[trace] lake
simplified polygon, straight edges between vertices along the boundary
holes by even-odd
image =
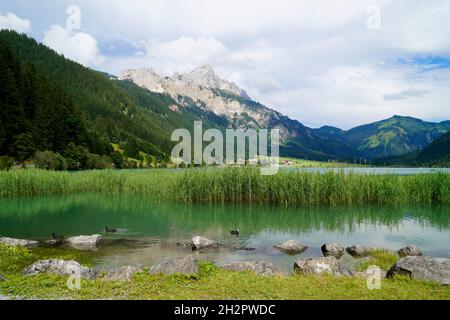
[[[450,174],[450,168],[407,168],[385,167],[367,167],[331,168],[333,167],[327,168],[328,167],[320,168],[314,167],[310,168],[304,167],[306,168],[287,167],[282,167],[282,170],[290,171],[311,172],[320,172],[318,173],[335,172],[337,173],[342,172],[347,174],[351,173],[356,174],[364,174],[387,175],[409,175],[424,174],[443,173]]]
[[[127,196],[114,197],[98,194],[77,195],[6,199],[0,199],[0,235],[19,238],[36,239],[49,239],[52,232],[66,236],[100,234],[106,239],[115,240],[101,247],[93,254],[98,269],[107,269],[138,263],[148,266],[167,259],[192,254],[191,248],[180,247],[178,242],[189,241],[193,235],[200,235],[219,241],[223,246],[219,249],[193,253],[198,259],[214,261],[219,264],[235,261],[248,261],[257,260],[275,263],[287,271],[291,270],[295,258],[321,257],[320,245],[329,242],[338,242],[345,246],[357,244],[393,249],[397,249],[410,244],[421,247],[425,255],[450,258],[450,206],[398,207],[379,207],[375,206],[324,208],[286,208],[262,206],[236,206],[180,205],[156,202],[150,198]],[[272,248],[274,244],[291,239],[295,239],[309,246],[309,250],[292,258]],[[105,226],[119,228],[118,233],[105,235],[103,231]],[[233,249],[239,246],[253,247],[255,251],[237,251]],[[240,228],[240,237],[231,236],[230,230]]]

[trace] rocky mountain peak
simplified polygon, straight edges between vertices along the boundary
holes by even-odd
[[[218,76],[212,66],[208,65],[201,65],[192,71],[184,74],[175,73],[172,79],[176,81],[182,82],[187,85],[196,85],[205,88],[222,90],[237,96],[243,97],[249,100],[249,98],[246,92],[238,87],[236,84],[223,79]]]
[[[186,105],[186,98],[200,107],[208,110],[220,116],[224,116],[232,122],[239,121],[235,116],[244,114],[248,117],[253,118],[253,121],[259,125],[264,125],[267,116],[263,109],[256,111],[248,107],[246,103],[251,100],[245,91],[241,89],[234,83],[223,79],[218,76],[210,65],[203,65],[191,71],[183,74],[177,72],[171,77],[161,77],[151,69],[145,68],[124,70],[120,75],[119,80],[125,80],[134,82],[137,85],[153,92],[164,93],[170,96],[182,106]],[[271,116],[276,113],[270,111]]]
[[[123,70],[120,75],[118,79],[121,80],[125,80],[134,82],[137,85],[145,88],[153,92],[159,93],[163,93],[165,91],[163,85],[163,80],[153,69],[147,68],[143,68],[139,69],[131,69]]]

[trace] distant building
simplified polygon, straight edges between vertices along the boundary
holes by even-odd
[[[290,166],[296,165],[295,164],[295,162],[290,160],[285,160],[281,162],[281,165]]]

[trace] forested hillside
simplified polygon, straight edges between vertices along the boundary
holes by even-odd
[[[377,164],[395,165],[410,166],[427,166],[450,167],[450,132],[442,136],[425,148],[421,150],[396,157],[383,158],[376,161]]]
[[[25,35],[3,30],[0,35],[0,157],[10,165],[14,161],[24,163],[31,158],[43,168],[76,169],[102,168],[114,166],[118,168],[141,166],[164,166],[170,161],[169,156],[174,144],[170,139],[173,130],[180,128],[192,129],[195,120],[202,120],[205,129],[216,128],[223,130],[230,127],[248,128],[252,127],[261,128],[256,119],[269,128],[279,128],[282,136],[281,156],[318,160],[371,161],[376,158],[400,155],[422,149],[439,137],[450,130],[450,122],[432,123],[409,117],[395,116],[389,119],[358,127],[347,131],[327,126],[319,129],[312,129],[250,99],[243,89],[217,77],[211,67],[201,67],[188,74],[169,80],[148,72],[144,74],[163,83],[168,92],[158,93],[137,84],[135,78],[124,80],[85,67],[68,59]],[[237,95],[196,84],[195,80],[214,86],[230,87],[242,95]],[[231,107],[243,112],[229,113]],[[416,162],[426,162],[426,158],[419,158]]]
[[[38,151],[50,150],[64,155],[71,152],[66,150],[69,144],[73,151],[74,147],[83,154],[84,159],[88,153],[111,157],[120,166],[118,156],[150,162],[166,162],[173,146],[170,140],[172,131],[177,128],[191,128],[195,119],[203,119],[205,126],[227,126],[226,120],[198,109],[195,105],[182,108],[168,96],[154,93],[128,82],[111,79],[108,75],[84,67],[63,57],[47,47],[24,35],[20,35],[12,31],[0,31],[2,83],[1,94],[1,155],[7,155],[19,161],[25,160],[31,157]],[[111,145],[116,145],[119,151],[114,153]]]
[[[0,124],[0,154],[10,156],[22,161],[32,157],[37,150],[51,150],[63,153],[70,142],[80,145],[84,145],[100,154],[107,154],[109,150],[107,144],[100,140],[94,135],[90,135],[83,123],[80,114],[75,107],[72,97],[64,92],[59,86],[42,72],[38,70],[30,63],[23,63],[4,41],[0,39]]]

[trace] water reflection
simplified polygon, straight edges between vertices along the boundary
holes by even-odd
[[[52,232],[68,236],[73,235],[102,233],[105,226],[119,228],[118,233],[103,236],[112,239],[134,239],[144,240],[140,246],[118,243],[100,248],[98,256],[98,265],[113,266],[140,262],[146,265],[162,259],[190,254],[190,248],[182,248],[176,244],[198,234],[220,241],[226,247],[194,255],[220,263],[238,260],[258,260],[271,261],[287,268],[292,266],[293,259],[271,248],[276,242],[296,238],[310,247],[301,257],[320,256],[320,244],[337,241],[344,245],[360,244],[397,249],[402,246],[412,244],[422,247],[426,255],[450,257],[448,246],[450,242],[450,210],[449,206],[423,207],[385,207],[369,206],[325,208],[286,208],[262,206],[190,206],[156,202],[148,198],[127,196],[113,197],[97,194],[8,199],[0,199],[0,234],[5,236],[40,239],[48,238]],[[254,246],[255,251],[234,251],[235,246]],[[230,230],[240,228],[241,234],[239,238],[230,235]]]

